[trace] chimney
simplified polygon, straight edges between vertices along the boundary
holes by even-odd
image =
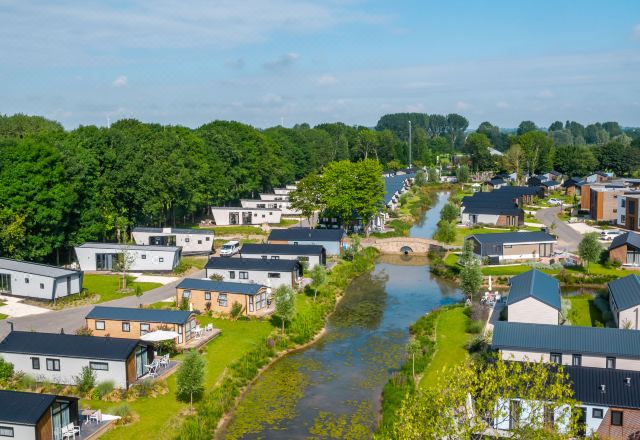
[[[624,380],[625,385],[628,387],[632,386],[631,385],[631,377],[626,377]]]
[[[65,328],[61,328],[60,330],[60,334],[65,334],[64,329]]]
[[[601,386],[600,384],[600,390],[602,394],[605,394],[606,392],[606,385],[602,384]]]

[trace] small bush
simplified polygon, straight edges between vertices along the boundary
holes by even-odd
[[[112,415],[120,417],[120,419],[116,423],[119,425],[125,425],[130,423],[137,418],[136,414],[132,411],[128,404],[124,403],[111,408],[109,411]]]
[[[76,336],[77,335],[84,336],[92,336],[93,332],[93,331],[86,326],[83,327],[79,328],[75,331]]]
[[[14,372],[14,368],[13,364],[4,360],[4,359],[0,358],[0,383],[5,383],[10,380],[13,376]]]
[[[234,301],[231,308],[230,315],[234,320],[237,320],[240,316],[243,313],[244,309],[243,305],[239,302],[238,301]]]
[[[96,386],[93,390],[92,395],[92,399],[96,400],[100,400],[105,396],[113,392],[115,386],[113,381],[105,381],[96,385]]]
[[[484,326],[484,322],[473,320],[471,320],[467,322],[466,327],[466,332],[472,334],[480,334]]]
[[[37,383],[36,379],[32,376],[28,374],[21,374],[18,381],[18,386],[22,389],[27,389],[32,390],[36,389]]]
[[[95,373],[87,366],[82,368],[80,375],[75,377],[75,383],[80,393],[85,394],[89,392],[95,386],[96,380]]]

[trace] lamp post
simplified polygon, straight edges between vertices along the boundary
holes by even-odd
[[[409,129],[409,167],[411,170],[412,166],[412,124],[410,120],[408,121]]]

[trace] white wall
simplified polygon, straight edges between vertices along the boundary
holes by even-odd
[[[11,294],[17,296],[29,297],[44,300],[51,300],[55,291],[57,299],[67,296],[67,277],[60,278],[56,284],[56,278],[22,272],[2,269],[0,273],[7,273],[11,274]],[[71,279],[71,290],[70,294],[75,294],[81,291],[80,280],[81,276],[80,272],[68,275]]]
[[[133,272],[138,271],[172,271],[177,265],[179,260],[177,251],[167,250],[154,250],[130,249],[126,252],[133,256],[133,262],[129,270]],[[78,262],[83,271],[96,271],[96,254],[107,253],[116,254],[123,251],[115,248],[111,249],[103,248],[77,247],[75,249]]]
[[[259,259],[267,257],[263,259],[272,259],[273,255],[279,257],[278,259],[285,260],[290,260],[301,261],[299,257],[308,257],[308,267],[309,269],[316,265],[320,264],[321,257],[318,255],[306,255],[302,256],[298,255],[274,254],[249,254],[240,252],[243,258],[250,258]]]
[[[14,434],[14,439],[23,440],[36,440],[36,426],[26,426],[24,425],[0,422],[0,425],[4,427],[9,427],[13,428]]]
[[[268,286],[275,288],[284,285],[295,288],[296,287],[292,281],[295,276],[290,272],[265,271],[247,270],[248,274],[248,279],[240,279],[239,274],[240,270],[218,269],[206,269],[206,277],[209,278],[215,274],[219,274],[223,276],[223,281],[227,281],[250,284],[258,284]],[[269,278],[268,273],[276,273],[280,274],[280,278]],[[230,272],[235,272],[235,278],[230,278]]]
[[[59,357],[60,356],[39,356],[27,354],[9,353],[4,353],[0,352],[0,356],[5,360],[13,364],[15,371],[23,372],[33,377],[37,380],[46,380],[52,383],[59,384],[75,384],[75,377],[80,375],[83,367],[88,366],[90,361],[105,362],[109,364],[109,371],[94,370],[97,383],[110,380],[114,381],[115,386],[119,388],[126,388],[126,366],[124,361],[109,361]],[[60,371],[48,371],[46,368],[46,358],[56,359],[60,359]],[[31,357],[38,357],[40,360],[40,369],[35,371],[32,367]]]
[[[238,213],[238,224],[248,224],[250,223],[242,223],[242,212],[251,212],[252,217],[252,221],[250,224],[259,225],[266,223],[271,224],[277,224],[281,222],[282,211],[277,209],[271,210],[257,210],[253,211],[250,209],[235,207],[211,207],[212,213],[216,225],[221,226],[225,226],[230,225],[230,213]]]
[[[476,217],[477,219],[475,223],[478,224],[489,224],[493,225],[497,224],[499,219],[499,215],[477,214]],[[463,211],[461,214],[461,223],[467,224],[471,223],[471,215]]]
[[[510,350],[504,349],[499,351],[503,360],[522,361],[532,361],[536,362],[541,360],[546,363],[550,362],[550,352],[530,352],[519,350]],[[606,356],[601,356],[582,354],[582,367],[606,368]],[[619,358],[619,356],[616,360],[616,369],[623,370],[640,371],[640,359]],[[562,353],[562,365],[572,365],[572,353]]]
[[[510,419],[509,415],[510,409],[510,400],[516,400],[520,401],[522,411],[519,418],[521,425],[525,425],[529,421],[538,419],[537,423],[542,424],[544,420],[544,408],[542,404],[538,403],[530,403],[533,401],[527,401],[519,399],[505,399],[498,399],[495,414],[499,416],[494,420],[493,425],[494,428],[508,431],[510,427]],[[565,432],[570,420],[571,408],[567,405],[562,405],[554,409],[555,426],[559,432]]]
[[[620,311],[619,313],[619,317],[616,318],[617,322],[619,328],[624,328],[628,321],[630,329],[639,330],[640,328],[640,307],[637,306],[632,308]],[[614,316],[616,315],[614,312]]]
[[[283,215],[300,215],[300,211],[291,208],[291,203],[287,200],[282,200],[278,201],[274,200],[255,200],[243,199],[240,201],[243,208],[252,208],[275,209],[280,209]]]
[[[141,245],[149,245],[149,237],[154,236],[176,236],[176,245],[182,248],[183,253],[209,253],[212,249],[214,241],[214,234],[212,230],[210,234],[191,234],[177,233],[151,232],[133,231],[132,236],[136,244]]]
[[[515,322],[532,323],[558,325],[559,321],[559,311],[556,309],[534,298],[529,297],[508,306],[508,322]]]

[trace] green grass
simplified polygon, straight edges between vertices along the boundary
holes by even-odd
[[[604,326],[604,321],[601,310],[595,305],[595,299],[593,295],[587,294],[566,297],[568,298],[571,304],[571,308],[568,314],[568,318],[572,326],[595,326],[599,323]]]
[[[502,233],[513,232],[512,228],[495,228],[475,227],[470,228],[464,227],[456,227],[456,240],[451,244],[456,245],[462,245],[464,242],[464,238],[468,236],[477,234],[496,233]],[[539,231],[541,228],[534,226],[525,226],[519,230],[526,231]]]
[[[216,236],[227,236],[250,235],[268,235],[262,229],[256,226],[246,225],[236,225],[232,226],[226,226],[204,227],[200,229],[212,229]]]
[[[176,268],[174,269],[174,273],[178,274],[182,274],[193,268],[203,270],[208,258],[207,256],[184,256],[180,258],[180,262]]]
[[[101,297],[98,302],[105,302],[135,294],[136,285],[141,287],[143,293],[144,292],[163,286],[159,283],[153,283],[135,282],[132,277],[128,277],[127,283],[127,287],[133,290],[128,293],[124,293],[118,292],[119,288],[119,282],[122,276],[116,275],[111,275],[107,274],[103,275],[91,274],[85,274],[83,278],[83,287],[88,290],[91,294],[97,294]]]
[[[135,439],[165,439],[174,438],[177,433],[180,423],[183,417],[179,414],[187,408],[187,404],[176,399],[176,382],[175,374],[166,379],[170,393],[152,398],[144,398],[128,403],[132,410],[139,415],[139,420],[127,426],[117,427],[101,437],[101,439],[113,440],[126,438]],[[273,328],[270,322],[253,320],[249,321],[233,321],[199,316],[198,319],[201,324],[213,323],[214,327],[221,329],[222,333],[216,338],[207,344],[205,356],[207,362],[206,367],[205,388],[212,388],[220,378],[227,367],[238,359],[255,344],[269,334]],[[119,405],[120,402],[82,401],[81,407],[89,406],[94,409],[103,409],[107,414],[110,408]]]
[[[295,225],[299,223],[299,220],[293,219],[282,218],[280,222],[277,226],[282,227],[289,227]]]
[[[9,316],[1,313],[0,314],[0,320],[3,320],[7,318]]]
[[[430,387],[437,383],[439,375],[444,368],[449,368],[465,361],[468,356],[466,345],[469,340],[469,336],[465,331],[468,318],[465,314],[463,307],[456,307],[442,313],[438,318],[436,325],[436,339],[434,356],[424,373],[420,381],[420,387]]]

